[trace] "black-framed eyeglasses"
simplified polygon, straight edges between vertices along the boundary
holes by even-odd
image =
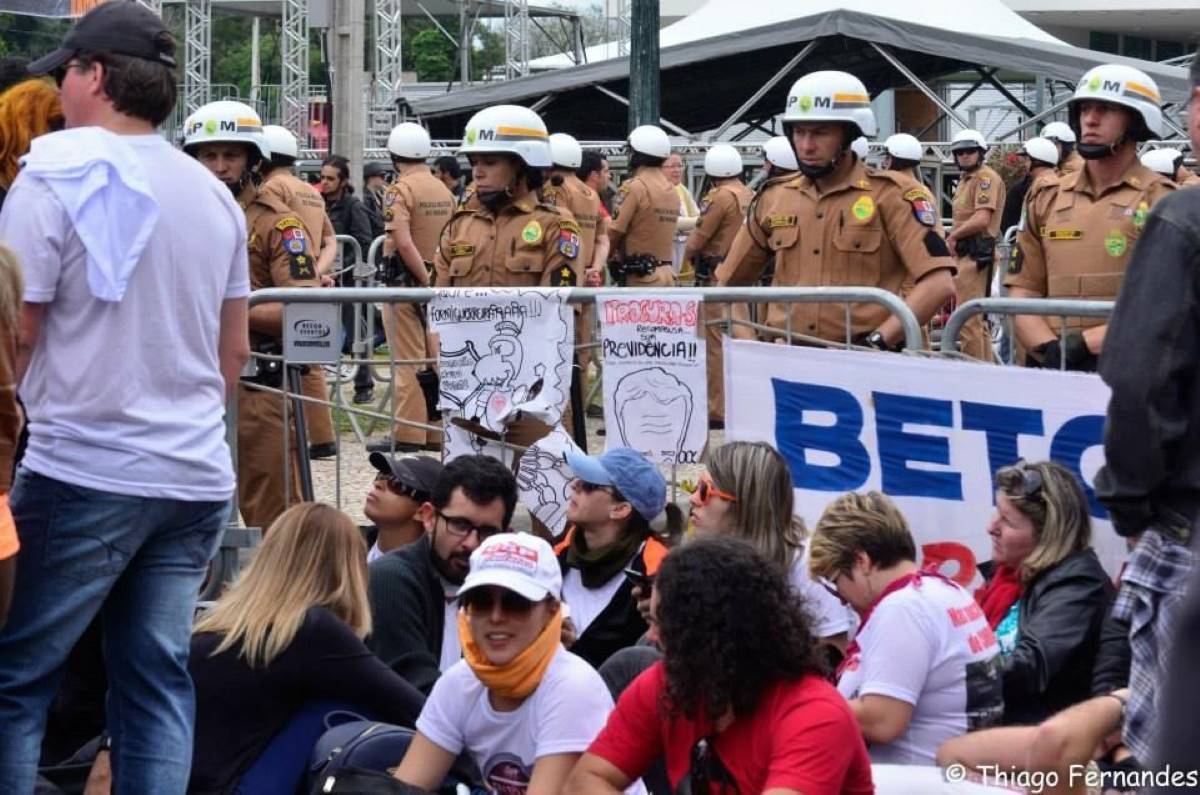
[[[61,88],[65,80],[66,75],[71,69],[78,68],[86,68],[87,64],[77,59],[73,58],[53,71],[52,75],[56,85]]]
[[[1044,480],[1041,472],[1029,466],[1025,460],[1021,459],[1012,465],[1001,468],[995,473],[995,486],[1009,496],[1027,499],[1043,499]]]
[[[435,515],[442,519],[448,532],[452,535],[460,538],[464,538],[474,531],[481,542],[492,536],[504,532],[503,528],[485,525],[481,526],[475,524],[465,517],[449,516],[435,508]]]
[[[722,794],[730,793],[736,795],[740,792],[737,783],[722,762],[714,746],[714,737],[708,736],[702,738],[693,746],[690,756],[690,768],[687,776],[681,782],[676,795],[710,795],[714,790]]]
[[[489,588],[481,587],[472,590],[462,596],[460,602],[469,612],[478,613],[490,613],[498,602],[503,612],[514,615],[527,615],[534,608],[534,602],[512,591],[501,588]]]
[[[845,576],[843,572],[839,572],[831,579],[824,577],[816,577],[814,578],[818,584],[841,603],[846,605],[846,600],[839,592],[836,585],[837,581],[841,576]]]

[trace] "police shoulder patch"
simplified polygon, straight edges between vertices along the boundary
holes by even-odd
[[[558,243],[558,252],[568,259],[573,259],[578,256],[581,245],[581,231],[577,225],[570,221],[560,224],[560,231]]]
[[[556,276],[556,282],[555,286],[562,287],[572,287],[576,286],[577,278],[573,268],[572,269],[567,263],[560,267]]]
[[[571,219],[563,218],[559,220],[560,229],[567,230],[577,234],[582,234],[582,230],[578,223]]]
[[[909,190],[903,194],[903,198],[910,203],[914,217],[920,224],[931,228],[935,226],[937,220],[935,208],[927,191],[919,188]]]
[[[291,278],[295,280],[310,280],[316,278],[315,264],[309,255],[307,238],[302,224],[299,220],[293,217],[287,217],[280,220],[275,224],[275,228],[280,231],[281,244],[289,260],[289,269]]]
[[[992,183],[990,178],[980,178],[979,189],[982,191],[986,191],[990,189]]]
[[[543,229],[540,223],[535,220],[531,220],[525,225],[520,234],[522,240],[526,243],[531,245],[539,243],[542,239],[543,235]]]

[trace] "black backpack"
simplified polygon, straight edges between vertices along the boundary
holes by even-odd
[[[330,728],[315,744],[310,763],[311,794],[318,795],[329,793],[354,793],[358,795],[414,795],[424,791],[393,778],[388,771],[400,764],[415,734],[414,730],[394,725],[369,721],[355,721]],[[481,777],[471,760],[464,754],[459,757],[437,791],[443,795],[458,795],[460,784],[469,792],[474,792]]]

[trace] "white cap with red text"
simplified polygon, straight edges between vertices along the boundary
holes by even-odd
[[[561,599],[562,578],[560,566],[551,546],[544,540],[529,533],[500,533],[488,538],[471,555],[469,572],[457,595],[461,597],[474,588],[491,585],[510,590],[536,603],[552,595],[557,601]]]

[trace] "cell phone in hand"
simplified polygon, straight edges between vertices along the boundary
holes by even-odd
[[[636,570],[632,568],[625,568],[623,572],[625,576],[633,585],[642,589],[644,595],[648,595],[649,589],[652,583],[652,578],[645,573]]]

